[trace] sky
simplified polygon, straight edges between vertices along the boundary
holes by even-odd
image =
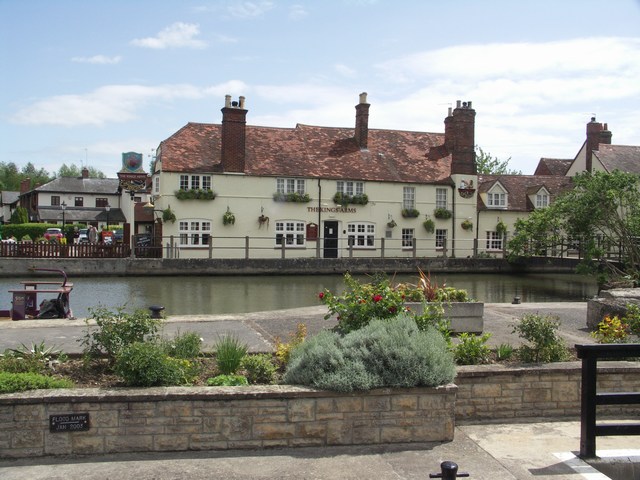
[[[472,101],[476,114],[476,144],[484,151],[526,174],[532,174],[540,158],[574,158],[585,139],[586,124],[593,116],[610,127],[615,145],[640,145],[640,0],[547,0],[525,1],[501,0],[252,0],[0,0],[0,162],[23,166],[29,162],[52,173],[63,164],[93,167],[113,178],[121,167],[121,153],[132,151],[144,154],[146,169],[160,143],[189,122],[220,123],[225,94],[246,97],[247,124],[291,128],[298,124],[353,128],[359,93],[368,92],[370,128],[435,132],[444,132],[444,117],[457,100]]]

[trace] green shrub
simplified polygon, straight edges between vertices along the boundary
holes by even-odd
[[[121,349],[126,346],[149,339],[154,339],[162,320],[151,318],[148,311],[141,309],[135,311],[131,314],[125,313],[123,307],[118,308],[113,312],[104,307],[89,308],[90,317],[86,319],[87,327],[83,338],[79,339],[84,348],[85,357],[92,358],[105,354],[112,361]],[[89,320],[95,320],[96,327],[89,326]]]
[[[207,386],[244,386],[249,384],[247,378],[241,375],[219,375],[212,378],[207,379]]]
[[[234,375],[239,369],[243,358],[247,353],[248,349],[247,345],[242,343],[236,336],[229,335],[225,335],[218,339],[214,346],[214,349],[216,353],[216,364],[221,374],[226,375]]]
[[[518,333],[519,337],[527,340],[530,344],[525,344],[518,348],[518,356],[521,361],[531,363],[542,363],[563,361],[569,359],[569,352],[562,339],[557,332],[559,325],[559,320],[557,316],[542,315],[536,314],[525,314],[514,327],[513,332]]]
[[[187,332],[183,333],[177,332],[172,339],[163,338],[161,341],[162,346],[166,354],[174,358],[193,360],[200,356],[201,353],[202,339],[198,333],[194,332]]]
[[[595,331],[591,332],[591,336],[596,339],[600,343],[624,343],[628,342],[630,330],[629,326],[624,319],[616,315],[611,316],[607,314],[597,326]]]
[[[510,344],[502,343],[497,347],[496,352],[496,359],[499,361],[505,361],[511,359],[515,351],[514,347]]]
[[[182,385],[192,383],[197,372],[197,367],[188,360],[172,358],[165,353],[161,345],[154,342],[136,342],[125,346],[119,351],[115,359],[114,372],[123,379],[127,385],[144,387],[159,386]]]
[[[52,362],[66,361],[67,355],[55,346],[46,347],[44,340],[39,343],[32,343],[30,348],[22,343],[19,348],[6,350],[3,355],[0,355],[0,371],[4,371],[16,373],[24,373],[28,372],[35,373],[45,373]]]
[[[0,371],[12,373],[45,373],[46,369],[46,365],[32,357],[28,357],[24,358],[5,352],[5,354],[0,356]]]
[[[339,296],[335,296],[328,289],[318,295],[322,302],[328,306],[329,312],[325,317],[325,320],[337,315],[339,330],[343,333],[347,333],[363,327],[375,318],[392,318],[404,311],[404,297],[403,293],[393,288],[387,278],[383,276],[375,276],[371,283],[364,284],[353,278],[349,273],[344,274],[345,292]]]
[[[296,328],[296,332],[289,334],[290,340],[289,342],[282,342],[279,337],[276,337],[275,342],[275,355],[280,365],[285,366],[289,361],[291,353],[297,346],[304,342],[307,336],[307,332],[306,325],[302,323],[299,323]]]
[[[245,372],[247,380],[251,384],[270,384],[275,383],[278,367],[274,364],[272,356],[268,354],[256,354],[254,355],[246,355],[241,362],[241,367]]]
[[[74,386],[71,381],[64,379],[59,379],[35,373],[20,373],[0,372],[0,394],[5,393],[19,392],[28,390],[39,389],[70,388]]]
[[[474,365],[488,363],[490,359],[491,349],[485,344],[492,335],[489,333],[485,333],[481,335],[477,335],[468,333],[461,333],[457,336],[461,343],[456,344],[453,348],[454,357],[457,363],[461,365]]]
[[[336,332],[324,331],[308,340],[294,351],[284,377],[284,383],[307,385],[318,388],[348,392],[383,387],[435,386],[449,383],[455,377],[455,364],[443,336],[431,328],[421,332],[413,319],[403,314],[395,318],[387,320],[375,319],[363,328],[342,336]]]

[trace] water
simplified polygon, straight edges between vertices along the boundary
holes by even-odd
[[[75,284],[71,297],[71,305],[74,315],[79,318],[88,317],[88,308],[100,305],[113,309],[124,305],[127,311],[152,305],[163,305],[167,315],[182,314],[208,314],[241,313],[319,305],[318,293],[326,288],[338,293],[344,289],[342,275],[304,275],[300,276],[198,276],[114,277],[80,277],[68,279]],[[585,301],[598,291],[595,282],[586,277],[569,274],[542,274],[520,275],[486,274],[458,274],[432,274],[432,280],[451,287],[466,289],[471,297],[486,303],[511,303],[516,293],[524,302]],[[11,295],[8,290],[20,287],[20,278],[0,278],[0,309],[11,309]],[[416,283],[418,279],[417,275],[397,275],[393,281]],[[39,301],[49,297],[41,295]],[[366,275],[355,278],[366,279]]]

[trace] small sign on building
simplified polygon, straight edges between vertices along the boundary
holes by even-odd
[[[71,432],[78,431],[88,431],[90,427],[89,413],[73,413],[69,414],[51,415],[49,423],[51,433]]]

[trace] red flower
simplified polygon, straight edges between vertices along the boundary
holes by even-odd
[[[324,292],[320,292],[318,296],[321,301],[324,298],[325,294]]]
[[[389,312],[392,313],[396,313],[397,310],[395,306],[391,306],[390,308],[389,306]]]
[[[373,301],[377,303],[378,302],[383,299],[382,295],[378,294],[373,296]]]

